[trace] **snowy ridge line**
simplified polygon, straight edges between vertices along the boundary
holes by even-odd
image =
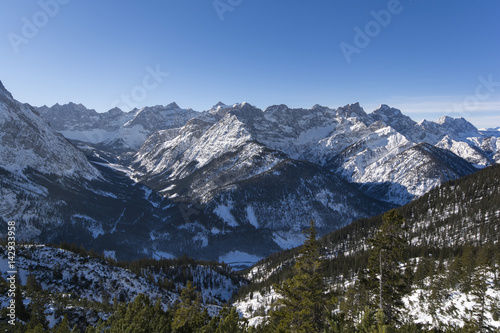
[[[25,285],[29,274],[33,274],[44,289],[54,293],[69,293],[96,302],[103,302],[104,297],[111,302],[116,296],[127,302],[131,301],[140,293],[147,295],[152,299],[161,299],[164,309],[170,308],[179,297],[179,290],[186,286],[181,281],[180,277],[187,272],[190,279],[201,292],[203,303],[207,306],[211,304],[220,305],[230,300],[234,292],[244,282],[234,280],[220,273],[224,272],[231,273],[222,267],[217,270],[209,266],[201,264],[189,265],[185,266],[186,272],[179,270],[181,266],[172,266],[166,271],[161,270],[157,272],[147,268],[141,269],[141,274],[136,274],[130,269],[117,266],[112,259],[104,260],[99,258],[82,255],[64,249],[43,245],[36,245],[27,244],[20,245],[17,263],[21,284]],[[0,246],[2,250],[0,254],[0,266],[2,275],[6,274],[4,269],[7,264],[6,250],[4,246]],[[168,278],[172,284],[168,289],[159,286]],[[81,288],[83,282],[90,284],[92,288]]]

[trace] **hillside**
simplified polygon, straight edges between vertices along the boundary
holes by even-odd
[[[169,309],[178,303],[181,290],[191,281],[195,286],[201,297],[201,304],[206,307],[211,315],[217,314],[220,308],[245,281],[236,275],[227,265],[214,262],[195,261],[186,257],[172,260],[165,259],[161,260],[145,259],[132,262],[118,262],[110,257],[86,251],[73,245],[63,244],[63,248],[51,246],[26,244],[18,247],[16,261],[18,284],[16,293],[22,296],[24,306],[31,312],[35,305],[41,306],[50,327],[60,323],[65,315],[72,327],[76,325],[84,331],[86,326],[97,324],[99,320],[105,320],[117,310],[118,304],[127,304],[133,301],[140,293],[155,301],[159,301],[163,310]],[[9,303],[7,283],[8,259],[6,246],[2,244],[0,256],[0,299],[1,307],[5,308]],[[18,318],[23,319],[19,312]]]
[[[472,311],[475,299],[471,292],[471,276],[480,264],[480,257],[487,257],[488,272],[485,276],[489,298],[490,324],[498,328],[500,323],[494,319],[497,310],[493,300],[500,301],[500,289],[498,283],[500,264],[499,234],[500,224],[500,166],[495,165],[468,176],[445,183],[397,210],[405,220],[405,237],[408,241],[408,246],[405,250],[405,260],[412,273],[408,277],[412,287],[404,300],[411,310],[405,318],[433,327],[437,325],[454,325],[463,326],[469,316],[467,311]],[[347,295],[360,292],[360,282],[365,274],[371,247],[368,240],[374,237],[382,222],[382,215],[371,218],[358,220],[321,238],[322,271],[326,280],[339,299],[339,306],[348,301]],[[280,283],[292,275],[291,268],[296,260],[298,248],[272,255],[245,271],[244,275],[251,283],[239,291],[235,305],[252,322],[258,323],[269,310],[273,300],[277,298],[273,284]],[[468,266],[467,272],[457,268],[458,262]],[[438,296],[434,288],[437,284],[442,289]]]

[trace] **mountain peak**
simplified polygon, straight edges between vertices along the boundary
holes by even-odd
[[[364,122],[368,119],[367,115],[363,109],[358,102],[350,104],[344,106],[337,109],[337,115],[342,115],[346,117],[355,117]]]
[[[243,102],[241,103],[237,103],[233,105],[233,108],[235,109],[244,110],[253,109],[256,107],[251,104],[247,102]]]
[[[175,103],[177,102],[173,102],[169,104],[165,107],[168,109],[180,109],[180,107]]]
[[[493,128],[483,128],[479,129],[480,131],[487,132],[500,132],[500,125],[499,127]]]
[[[379,107],[369,114],[369,116],[372,122],[380,121],[387,125],[392,127],[397,131],[406,136],[410,135],[411,129],[417,124],[411,118],[403,114],[399,109],[391,107],[385,104],[381,104]]]
[[[6,89],[1,81],[0,82],[0,92],[4,93],[5,94],[11,98],[13,98],[12,94]]]
[[[356,103],[349,104],[344,107],[345,108],[352,111],[357,112],[355,113],[365,114],[364,110],[363,109],[360,105],[359,102],[354,102]]]
[[[317,104],[316,104],[310,109],[315,110],[319,110],[327,108],[327,107]]]
[[[380,104],[378,108],[373,111],[373,113],[377,114],[392,115],[402,115],[402,113],[399,109],[390,107],[386,104]]]
[[[379,113],[386,112],[390,110],[394,112],[395,111],[399,111],[400,113],[400,110],[393,108],[386,104],[380,104],[373,112]]]
[[[467,133],[469,133],[473,132],[474,133],[478,131],[476,127],[462,117],[458,118],[455,118],[445,115],[441,117],[435,122],[435,123],[446,126],[450,129],[454,129],[458,132]]]
[[[436,123],[441,124],[450,123],[454,121],[456,119],[446,115],[443,115],[443,116],[439,118],[436,122]],[[459,119],[464,119],[462,118],[456,118]]]
[[[254,106],[249,103],[245,101],[239,104],[241,108],[246,107],[252,107]]]
[[[228,105],[227,105],[224,103],[220,101],[212,107],[209,111],[209,113],[214,114],[221,116],[224,116],[232,107],[237,106],[237,104],[233,105],[234,106]]]
[[[123,113],[123,110],[119,109],[121,108],[115,107],[107,111],[109,114],[118,115]]]

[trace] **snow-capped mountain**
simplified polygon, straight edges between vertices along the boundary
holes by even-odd
[[[140,237],[148,238],[151,227],[170,214],[168,208],[158,209],[164,199],[149,190],[118,174],[111,169],[89,162],[85,155],[41,118],[31,106],[17,102],[2,84],[0,86],[0,197],[0,221],[16,221],[16,235],[19,240],[34,239],[44,242],[74,241],[101,250],[106,250],[106,236],[114,232],[121,233],[131,229],[134,224],[140,224],[134,232],[136,236],[131,241],[138,247],[130,250],[126,246],[120,251],[119,258],[135,257],[145,249],[137,245],[144,240]],[[110,248],[117,251],[120,243],[132,245],[117,234]],[[5,235],[5,228],[0,232]]]
[[[203,196],[208,191],[265,172],[284,159],[289,158],[308,161],[319,165],[349,181],[371,189],[370,193],[391,203],[403,204],[421,195],[443,181],[465,175],[476,170],[471,164],[482,166],[493,164],[497,150],[496,138],[483,135],[472,125],[463,119],[442,118],[436,122],[425,121],[416,123],[396,109],[383,105],[369,115],[356,103],[335,110],[316,105],[311,109],[291,109],[284,105],[272,106],[263,111],[247,103],[228,106],[218,103],[208,113],[220,117],[205,119],[206,113],[190,121],[179,130],[158,133],[150,138],[135,156],[134,168],[138,171],[137,178],[153,186],[167,195],[192,199]],[[211,167],[221,156],[229,154],[237,156],[223,164],[234,174],[229,177],[225,171]],[[429,158],[429,150],[413,148],[423,143],[442,149],[443,154],[433,154],[433,158]],[[240,170],[244,161],[252,161],[253,167]],[[263,156],[264,148],[280,153],[272,156],[267,153]],[[216,172],[211,176],[200,170],[209,168]],[[180,182],[191,188],[187,191],[179,186]],[[411,170],[424,170],[428,172],[414,174]],[[455,153],[456,158],[447,157],[448,152]],[[249,155],[260,155],[258,161]],[[185,179],[200,179],[198,183]],[[192,177],[201,172],[204,176]],[[388,192],[380,196],[382,190]],[[442,169],[441,162],[447,165]]]
[[[159,130],[182,127],[190,119],[197,115],[196,111],[189,109],[181,109],[175,102],[164,106],[160,105],[133,110],[129,112],[124,112],[117,107],[104,113],[99,113],[92,109],[87,109],[83,105],[71,103],[64,105],[55,104],[51,107],[43,106],[36,109],[40,115],[50,123],[53,128],[69,139],[95,145],[99,144],[112,149],[119,150],[133,151],[138,149],[150,135]]]
[[[366,169],[362,177],[358,178],[357,181],[367,192],[384,200],[403,204],[423,195],[431,189],[446,181],[462,177],[476,171],[473,165],[447,150],[436,147],[426,143],[420,143],[390,158],[373,163]]]
[[[0,167],[4,169],[19,175],[29,168],[42,173],[75,178],[81,177],[90,180],[99,177],[99,172],[91,165],[83,154],[73,146],[61,135],[53,130],[36,112],[30,105],[18,103],[0,82]]]
[[[4,140],[11,140],[11,129],[27,126],[35,132],[50,133],[51,137],[31,135],[42,143],[50,143],[51,149],[32,155],[24,155],[24,150],[4,149],[21,146],[28,140],[8,142],[1,147],[12,166],[0,179],[3,185],[2,218],[19,221],[21,234],[42,241],[59,241],[72,236],[85,246],[103,250],[116,250],[120,259],[163,253],[167,256],[189,255],[205,259],[261,258],[275,251],[297,245],[303,240],[302,230],[312,218],[322,234],[350,223],[354,219],[377,214],[391,207],[409,202],[444,181],[460,177],[499,160],[498,136],[490,135],[493,131],[480,131],[465,120],[444,117],[437,121],[416,123],[396,109],[383,104],[369,115],[356,103],[333,109],[318,105],[308,109],[295,109],[279,104],[261,110],[246,102],[230,105],[220,102],[204,113],[182,108],[174,104],[137,109],[127,113],[115,108],[102,114],[73,103],[37,108],[41,115],[54,128],[84,151],[91,163],[73,146],[38,117],[31,107],[18,102],[2,87],[3,114],[27,114],[13,119],[2,131]],[[20,166],[19,161],[26,161],[30,171],[29,180],[12,175]],[[80,178],[67,181],[60,180],[64,173],[60,169],[69,170]],[[23,125],[32,118],[30,125]]]

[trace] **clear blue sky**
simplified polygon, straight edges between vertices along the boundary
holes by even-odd
[[[292,107],[310,107],[315,104],[335,107],[359,101],[368,113],[382,103],[397,107],[417,121],[437,118],[441,115],[463,116],[479,127],[500,126],[500,2],[496,0],[471,1],[401,0],[380,1],[324,0],[312,1],[284,0],[219,0],[219,13],[211,0],[154,0],[148,1],[116,0],[51,0],[29,1],[0,0],[0,79],[18,100],[38,106],[72,101],[103,112],[118,104],[143,106],[176,102],[182,107],[205,111],[220,100],[228,104],[245,101],[262,108],[275,104],[286,104]],[[382,14],[379,24],[370,11],[390,13],[390,21]],[[372,36],[368,42],[357,35],[356,28]],[[156,80],[147,73],[158,68],[163,73]],[[124,103],[122,95],[136,93],[131,102]],[[357,49],[346,58],[345,45]]]

